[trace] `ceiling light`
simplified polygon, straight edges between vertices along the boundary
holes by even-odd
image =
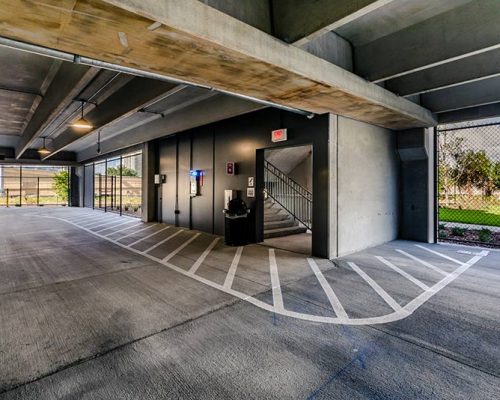
[[[93,127],[91,123],[87,120],[84,117],[84,113],[83,115],[84,109],[84,101],[82,101],[81,104],[81,118],[70,125],[73,127],[79,129],[92,129]]]
[[[45,142],[45,137],[43,137],[43,145],[42,147],[38,149],[38,153],[42,156],[45,156],[50,154],[52,152],[46,147]]]

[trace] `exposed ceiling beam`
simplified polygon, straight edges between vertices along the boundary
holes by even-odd
[[[385,88],[402,96],[408,96],[430,92],[497,76],[500,76],[500,49],[487,52],[451,63],[445,64],[432,68],[390,80],[385,82]]]
[[[359,77],[293,46],[287,45],[264,33],[195,0],[165,0],[161,2],[154,0],[113,0],[101,1],[79,0],[74,9],[65,9],[64,2],[57,8],[45,5],[48,1],[24,1],[0,0],[0,34],[6,37],[123,66],[135,68],[213,88],[318,114],[330,112],[392,129],[401,129],[434,125],[437,121],[429,111]],[[72,12],[73,16],[63,31],[57,22],[62,12]],[[127,47],[119,40],[126,35]]]
[[[360,0],[356,1],[348,0],[318,0],[314,1],[292,0],[273,0],[273,4],[275,31],[275,35],[281,39],[299,46],[301,46],[319,37],[328,32],[332,31],[384,6],[396,0]]]
[[[144,78],[136,77],[114,93],[92,110],[84,116],[92,125],[95,129],[82,133],[82,131],[70,126],[52,142],[49,148],[52,152],[45,159],[51,158],[74,142],[85,136],[89,135],[96,130],[104,127],[130,115],[164,95],[168,91],[174,88],[175,84],[160,82]]]
[[[436,16],[417,24],[359,47],[355,48],[356,73],[370,81],[377,82],[395,78],[473,56],[500,48],[500,37],[498,29],[500,25],[500,2],[496,0],[481,0],[471,2],[445,13]]]
[[[101,144],[101,153],[107,153],[166,136],[211,123],[265,108],[263,105],[241,99],[219,94],[184,108],[166,118],[158,118],[150,122],[130,130],[124,135],[120,135],[104,141]],[[77,154],[77,161],[82,162],[96,157],[95,148],[90,147]]]
[[[47,90],[43,98],[38,105],[37,108],[23,132],[18,145],[16,147],[16,159],[21,158],[24,152],[31,146],[34,141],[47,125],[65,109],[88,83],[95,77],[99,70],[85,66],[67,63],[63,63],[59,68],[55,76]]]
[[[421,104],[437,113],[439,113],[456,110],[500,102],[500,77],[496,77],[449,88],[421,95]]]
[[[500,117],[500,102],[497,103],[475,107],[459,110],[441,113],[442,114],[438,114],[439,123],[442,124],[478,120],[487,118]]]

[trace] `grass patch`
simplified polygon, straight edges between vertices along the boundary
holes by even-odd
[[[500,226],[500,211],[497,206],[488,208],[487,210],[478,210],[442,208],[439,209],[439,220],[446,222],[455,222],[460,223],[493,226]]]

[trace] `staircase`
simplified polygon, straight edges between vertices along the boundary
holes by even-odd
[[[271,198],[265,199],[264,208],[264,239],[291,235],[303,233],[307,232],[307,228],[301,225],[282,208],[279,204],[274,202]]]
[[[264,238],[268,238],[292,235],[294,234],[303,233],[312,228],[312,194],[306,189],[290,178],[282,171],[265,159],[264,166],[264,181],[267,194],[264,207]]]

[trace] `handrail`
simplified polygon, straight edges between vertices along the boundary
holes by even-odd
[[[265,174],[264,181],[267,194],[292,216],[296,220],[297,220],[309,229],[312,229],[312,193],[308,190],[289,177],[282,171],[274,165],[266,160],[264,162],[264,170]]]

